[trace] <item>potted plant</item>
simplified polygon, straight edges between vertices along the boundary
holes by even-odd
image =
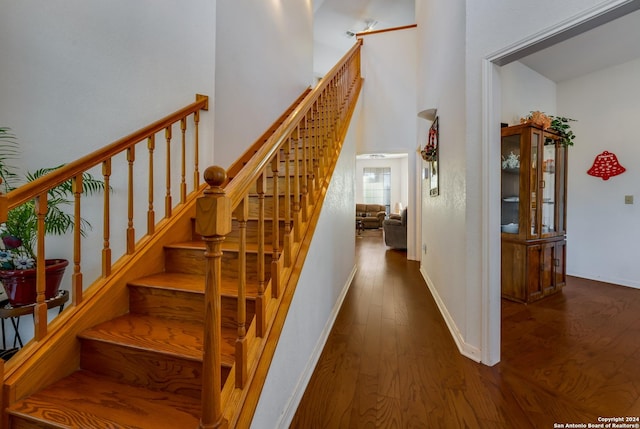
[[[12,305],[27,305],[36,301],[36,265],[41,262],[36,259],[36,248],[38,229],[38,221],[35,210],[35,202],[31,200],[10,210],[6,222],[0,226],[0,279]],[[45,234],[62,235],[72,230],[74,226],[74,216],[65,211],[64,207],[72,205],[72,181],[67,181],[49,190],[45,220]],[[8,193],[19,185],[20,180],[9,161],[15,158],[18,152],[16,140],[7,128],[0,128],[0,178],[2,178],[2,191]],[[45,298],[52,298],[56,295],[68,261],[64,259],[45,259],[46,282]],[[82,194],[89,195],[104,189],[104,183],[85,172],[82,182]],[[24,179],[28,182],[39,178],[60,167],[44,168],[26,174]],[[86,220],[81,219],[81,233],[83,234],[90,225]]]
[[[550,129],[558,133],[560,137],[560,143],[566,147],[573,146],[575,135],[572,130],[569,123],[576,120],[570,118],[547,115],[543,112],[537,111],[532,111],[529,115],[520,119],[520,123],[531,123],[539,126],[543,129]]]

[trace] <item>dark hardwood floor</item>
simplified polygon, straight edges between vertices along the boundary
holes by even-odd
[[[493,367],[478,364],[460,355],[419,272],[419,262],[407,261],[405,252],[389,250],[382,243],[380,234],[366,230],[356,243],[358,271],[290,427],[298,429],[337,428],[554,428],[554,424],[598,423],[598,417],[640,417],[640,290],[571,277],[562,293],[530,305],[502,301],[502,361]]]

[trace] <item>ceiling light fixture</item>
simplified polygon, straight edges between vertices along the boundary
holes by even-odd
[[[351,38],[362,32],[367,32],[372,31],[376,24],[379,22],[373,19],[368,19],[363,22],[365,22],[365,26],[363,30],[359,31],[347,30],[345,33],[348,38]]]

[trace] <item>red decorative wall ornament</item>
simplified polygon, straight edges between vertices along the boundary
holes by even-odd
[[[597,155],[591,168],[587,172],[589,175],[602,178],[603,180],[607,180],[611,177],[621,174],[627,170],[619,163],[619,162],[615,154],[605,151],[598,155]]]

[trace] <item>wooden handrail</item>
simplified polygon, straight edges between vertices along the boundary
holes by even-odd
[[[411,25],[407,25],[389,28],[384,29],[374,30],[359,32],[355,34],[356,37],[360,37],[374,34],[378,34],[386,32],[396,31],[408,29],[417,27],[417,24],[409,24]]]
[[[197,94],[195,102],[151,124],[92,153],[67,164],[38,179],[25,184],[5,195],[0,195],[0,198],[6,199],[7,210],[4,209],[4,205],[0,203],[0,223],[6,220],[7,211],[12,208],[31,200],[37,195],[48,192],[48,190],[100,164],[150,136],[166,128],[176,122],[176,118],[183,118],[200,110],[208,110],[208,96]]]
[[[131,255],[135,249],[135,232],[134,227],[133,192],[137,187],[134,182],[133,168],[135,160],[135,148],[137,144],[148,141],[152,142],[155,134],[164,130],[170,130],[174,124],[179,123],[182,131],[181,154],[184,159],[186,123],[185,119],[193,114],[195,126],[195,145],[197,149],[197,121],[200,110],[208,110],[208,97],[204,95],[196,95],[196,101],[131,134],[116,141],[90,154],[64,165],[37,179],[29,182],[5,194],[0,193],[0,223],[5,222],[11,210],[30,201],[35,201],[35,213],[38,221],[36,255],[38,261],[45,261],[45,218],[50,190],[65,182],[70,181],[72,185],[72,198],[74,218],[73,263],[72,283],[73,303],[76,305],[83,301],[83,291],[80,252],[81,243],[80,222],[80,211],[83,174],[97,166],[102,166],[102,173],[106,189],[109,189],[112,159],[119,154],[126,152],[128,217],[126,252]],[[45,302],[45,263],[37,263],[36,268],[36,304],[34,312],[35,338],[38,342],[48,333],[47,310]],[[111,274],[110,221],[110,192],[105,192],[104,206],[104,242],[102,250],[102,276],[107,278]],[[153,164],[149,164],[150,171],[147,188],[152,189],[153,173]],[[147,222],[155,222],[153,212],[147,213]],[[185,184],[181,184],[181,204],[184,200]],[[199,183],[194,181],[194,192],[200,190]],[[151,235],[155,227],[147,226],[147,233]],[[195,171],[198,164],[196,152]],[[169,218],[171,207],[167,208]],[[166,142],[169,147],[169,137]]]

